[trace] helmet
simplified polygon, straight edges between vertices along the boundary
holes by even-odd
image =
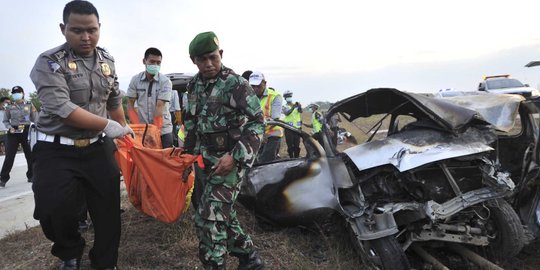
[[[289,90],[286,90],[283,95],[283,97],[292,97],[293,93]]]

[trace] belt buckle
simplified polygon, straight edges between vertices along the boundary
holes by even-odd
[[[90,143],[90,139],[75,139],[74,142],[74,146],[77,147],[85,147],[89,145]]]

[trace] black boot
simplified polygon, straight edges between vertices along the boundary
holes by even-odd
[[[77,259],[73,259],[62,261],[62,263],[60,265],[59,270],[79,270],[80,268],[80,259],[79,259],[75,258]]]
[[[236,254],[235,256],[239,258],[239,265],[237,269],[238,270],[256,270],[263,269],[264,265],[262,258],[258,255],[257,251],[254,250],[254,251],[249,254]]]
[[[223,265],[221,265],[217,266],[219,265],[209,264],[203,264],[203,269],[206,270],[225,270],[226,268],[225,264]]]

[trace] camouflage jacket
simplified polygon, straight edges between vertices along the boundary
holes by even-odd
[[[265,123],[259,100],[246,80],[223,65],[220,72],[215,79],[203,79],[198,72],[188,85],[188,102],[186,110],[185,123],[186,138],[185,143],[185,150],[196,154],[201,154],[207,159],[213,162],[228,152],[210,152],[203,138],[208,134],[218,132],[226,132],[233,129],[238,129],[240,133],[240,138],[229,152],[236,161],[239,166],[250,167],[255,159],[260,145]]]

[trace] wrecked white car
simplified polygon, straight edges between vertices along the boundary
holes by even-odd
[[[540,171],[538,165],[538,105],[532,100],[523,101],[524,97],[511,95],[445,100],[386,88],[370,90],[336,103],[325,114],[326,123],[337,114],[351,125],[365,131],[366,136],[355,145],[337,145],[331,126],[323,125],[323,146],[312,139],[309,134],[280,122],[270,122],[295,132],[302,137],[303,150],[300,158],[278,160],[253,166],[243,185],[240,201],[254,210],[257,216],[277,224],[285,225],[304,224],[320,220],[332,213],[338,213],[345,221],[364,264],[376,269],[402,269],[446,266],[461,269],[473,264],[484,266],[518,254],[526,242],[526,229],[538,235],[539,195],[537,181]],[[442,248],[445,255],[441,257],[432,256],[440,253]]]

